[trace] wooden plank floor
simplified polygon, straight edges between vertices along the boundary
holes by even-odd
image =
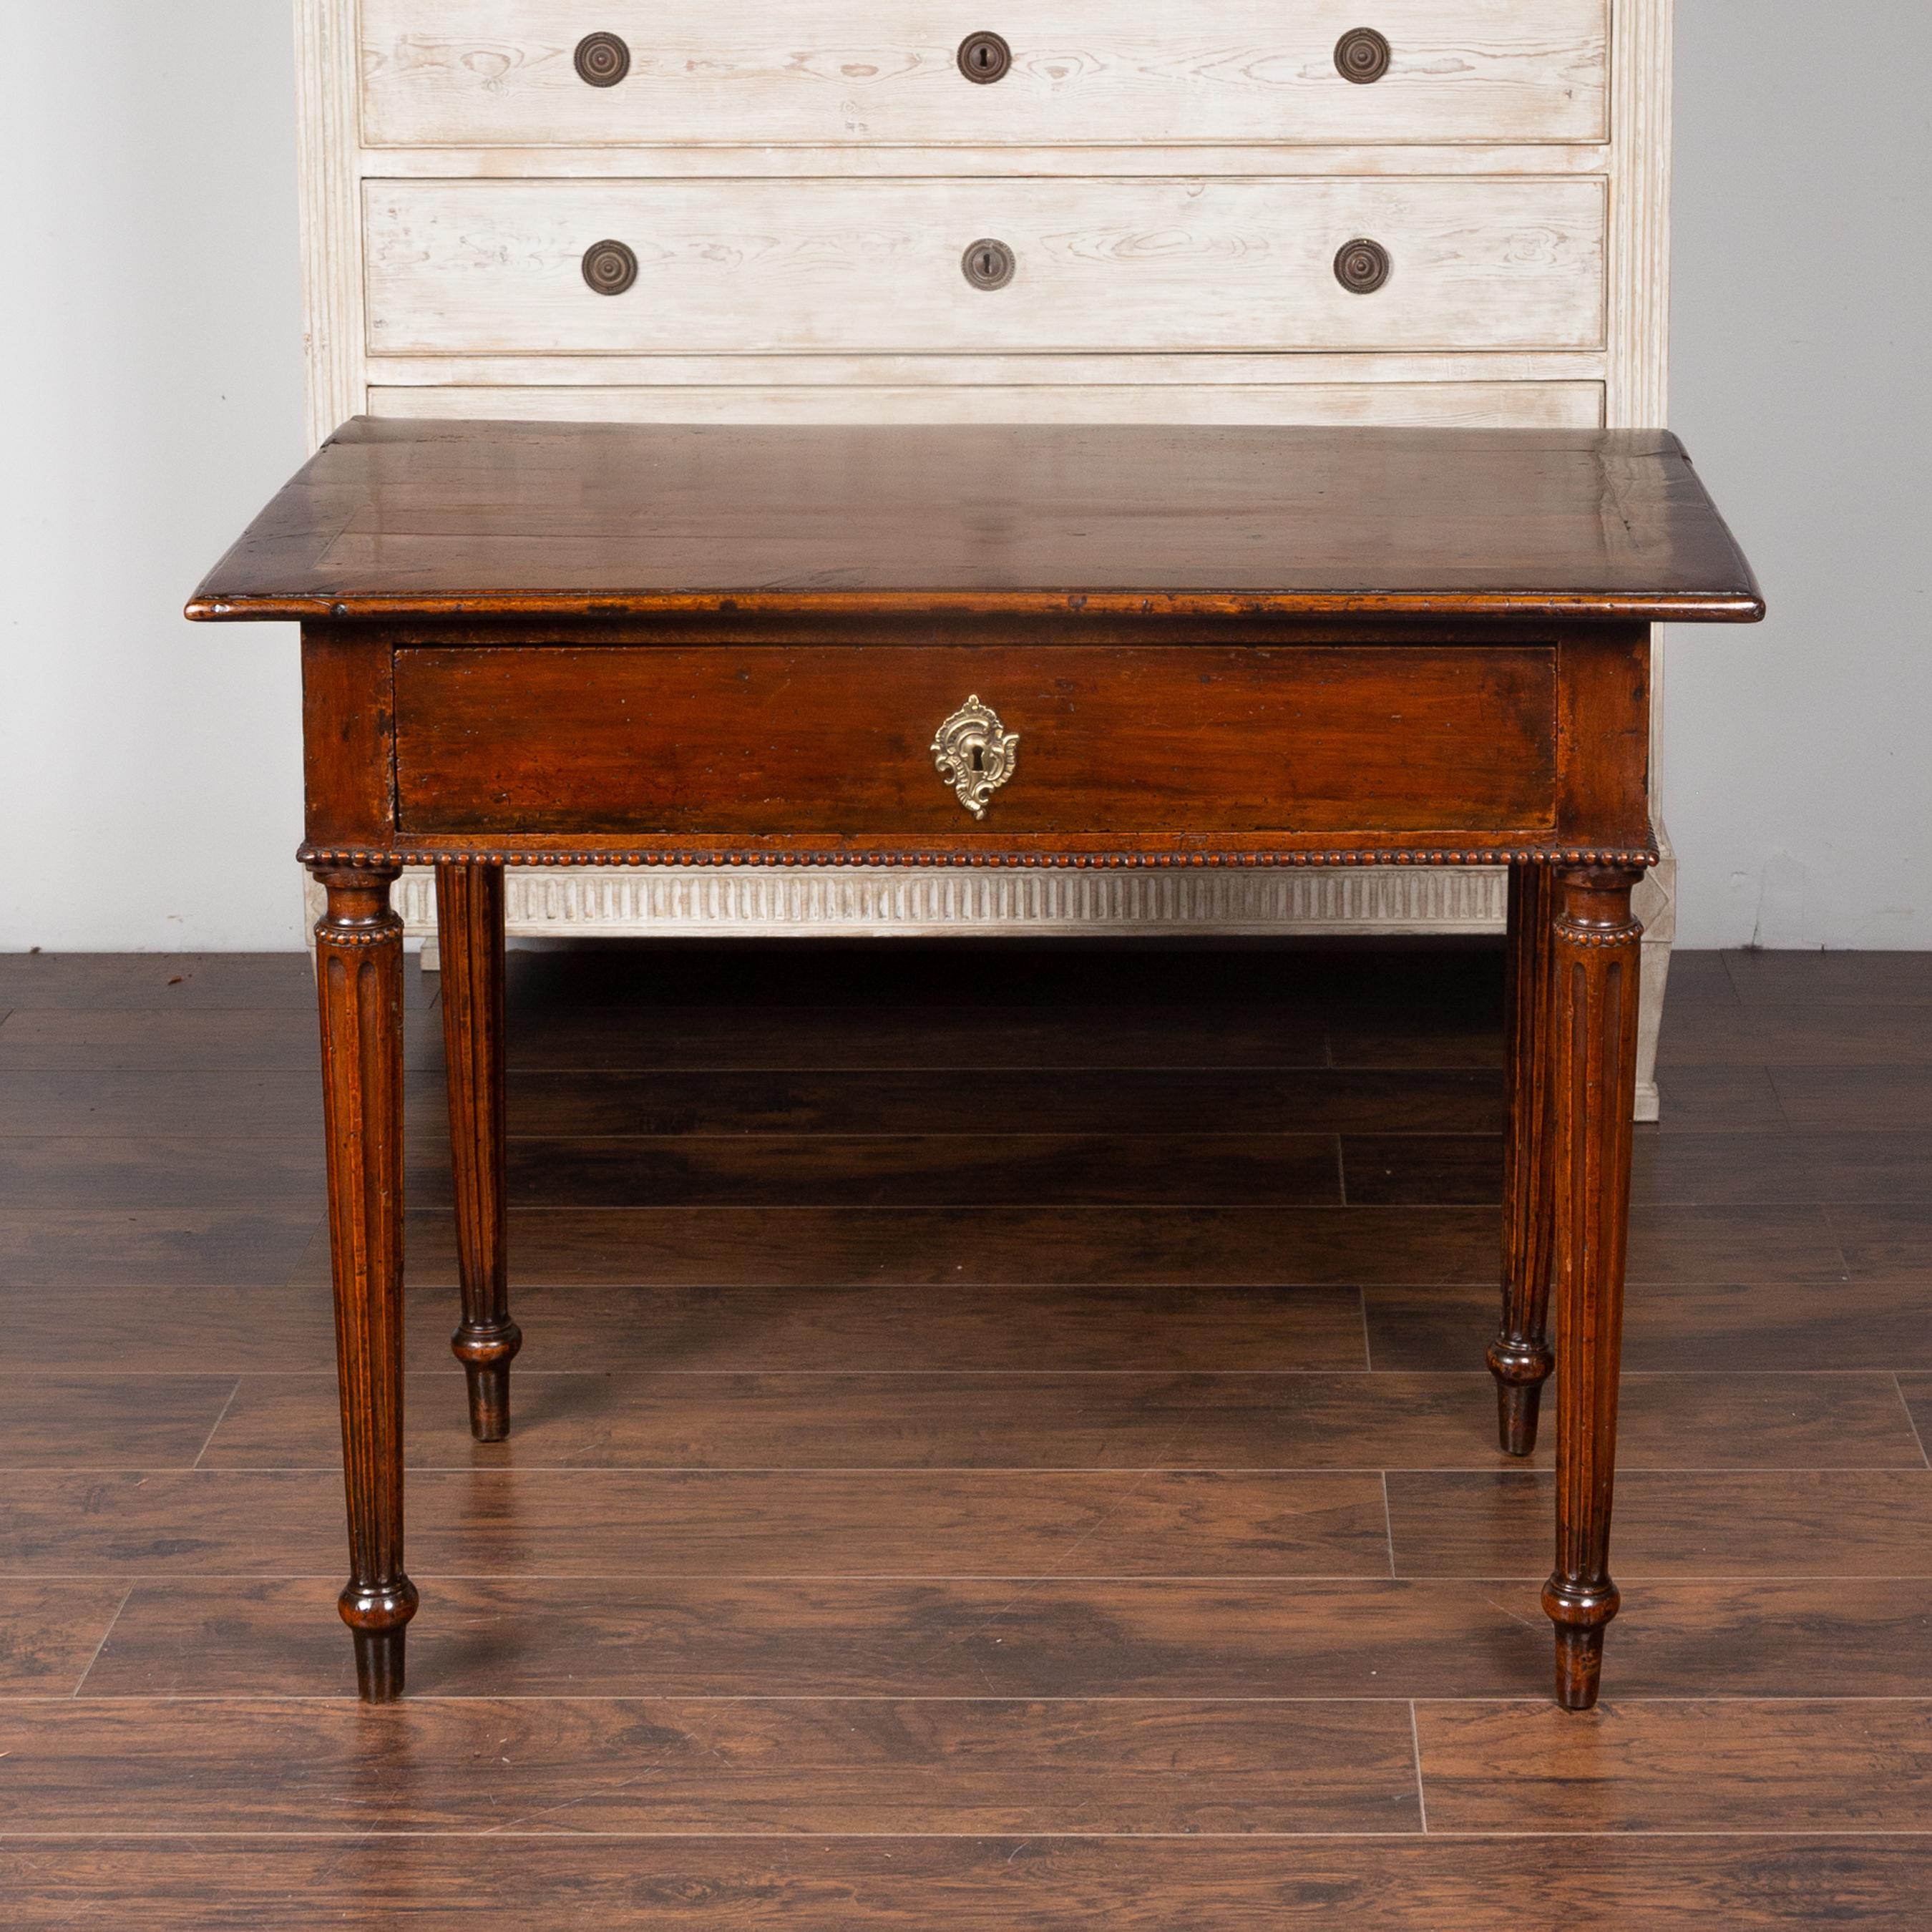
[[[1626,1592],[1598,1712],[1569,1718],[1546,1702],[1551,1461],[1501,1458],[1482,1351],[1495,1318],[1500,978],[1495,951],[1287,953],[628,949],[518,956],[512,974],[512,1260],[524,1349],[510,1444],[472,1444],[446,1338],[455,1310],[434,980],[409,975],[410,1567],[423,1589],[405,1706],[363,1709],[333,1603],[343,1569],[311,986],[301,958],[0,958],[0,1919],[10,1927],[469,1928],[491,1910],[524,1927],[878,1928],[1924,1927],[1932,1862],[1932,956],[1679,955],[1664,1052],[1664,1125],[1640,1131],[1616,1569]]]

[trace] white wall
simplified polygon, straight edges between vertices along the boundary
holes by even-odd
[[[278,626],[188,627],[177,612],[200,573],[303,454],[290,21],[284,0],[10,0],[0,170],[8,208],[0,293],[0,366],[10,374],[1,470],[0,948],[285,948],[300,943],[298,685],[293,634]],[[1675,419],[1763,574],[1774,616],[1760,628],[1678,632],[1670,647],[1666,797],[1681,861],[1683,943],[1932,946],[1932,718],[1925,230],[1932,13],[1920,0],[1679,0]]]
[[[285,0],[5,0],[8,83],[1,98],[0,368],[6,375],[0,499],[0,950],[289,948],[301,944],[298,680],[294,632],[284,626],[189,626],[178,612],[200,574],[304,454],[291,15]]]
[[[1666,820],[1680,856],[1680,944],[1932,948],[1932,344],[1926,254],[1932,196],[1932,8],[1917,0],[1678,0],[1672,418],[1761,574],[1772,614],[1760,628],[1675,631],[1668,644],[1664,778]]]

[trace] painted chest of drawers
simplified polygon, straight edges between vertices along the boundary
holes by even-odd
[[[352,414],[685,422],[1108,422],[1661,426],[1664,416],[1671,0],[299,0],[311,430],[317,440]],[[588,872],[513,876],[512,932],[1461,932],[1501,929],[1504,882],[1498,872],[1038,877],[850,870],[820,877]],[[1646,1049],[1652,1046],[1671,927],[1668,847],[1646,898]],[[413,930],[434,929],[428,880],[407,878],[398,899]],[[1638,1107],[1655,1105],[1646,1050]]]

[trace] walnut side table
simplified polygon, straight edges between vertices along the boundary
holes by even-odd
[[[346,425],[259,516],[188,604],[191,618],[298,620],[302,626],[308,866],[327,891],[317,954],[351,1575],[341,1599],[367,1700],[398,1696],[416,1594],[403,1558],[401,929],[388,891],[404,864],[436,867],[464,1317],[454,1335],[479,1440],[503,1438],[518,1334],[507,1301],[504,1192],[502,869],[511,864],[1226,867],[1508,863],[1511,871],[1509,1100],[1500,1331],[1490,1348],[1505,1449],[1530,1453],[1544,1382],[1559,1376],[1556,1561],[1543,1600],[1556,1627],[1557,1700],[1590,1706],[1618,1594],[1608,1569],[1641,939],[1630,893],[1652,857],[1647,808],[1649,625],[1760,618],[1758,586],[1675,437],[1660,432],[1015,428],[696,428],[357,419]],[[1552,1276],[1560,1298],[1560,1360],[1547,1339]]]

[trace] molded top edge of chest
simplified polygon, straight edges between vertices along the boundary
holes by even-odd
[[[362,0],[362,138],[368,146],[552,147],[668,145],[963,147],[1252,143],[1598,142],[1609,138],[1609,0],[976,0],[970,9],[914,0]]]

